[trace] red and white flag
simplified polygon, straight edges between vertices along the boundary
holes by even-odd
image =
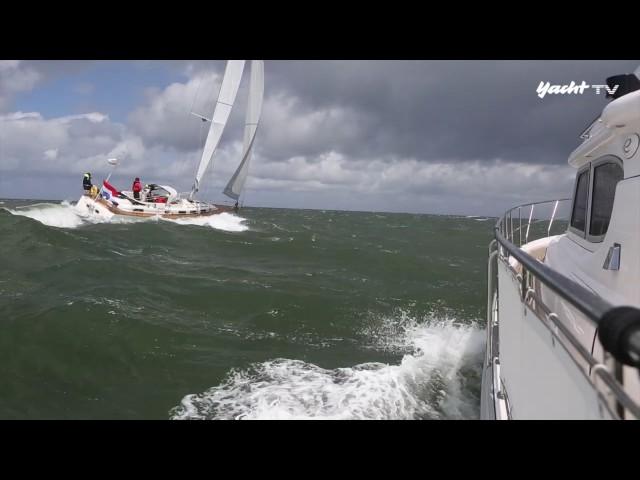
[[[119,193],[116,188],[111,185],[110,183],[105,180],[104,179],[103,184],[102,195],[105,199],[110,200],[112,196],[116,196],[116,198],[119,194]]]

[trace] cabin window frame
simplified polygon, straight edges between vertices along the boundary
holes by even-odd
[[[620,158],[614,155],[608,154],[586,164],[576,172],[573,191],[570,214],[568,225],[568,230],[577,236],[591,243],[603,243],[609,228],[603,235],[592,235],[590,234],[594,181],[594,172],[596,168],[608,163],[616,164],[622,168],[623,177],[618,184],[624,180],[624,163]],[[584,231],[578,229],[572,225],[573,215],[577,195],[578,181],[580,177],[584,172],[588,172],[587,206]],[[614,194],[614,202],[615,200],[615,192]]]
[[[584,239],[589,227],[590,199],[590,194],[592,175],[590,162],[576,172],[574,184],[573,195],[568,226],[569,231]],[[573,216],[577,197],[577,192],[580,176],[587,171],[587,196],[586,201],[585,224],[585,229],[584,231],[577,228],[572,225]]]
[[[620,158],[613,155],[605,155],[590,163],[589,197],[587,217],[587,222],[584,239],[592,243],[600,243],[604,241],[610,225],[611,215],[609,218],[609,224],[605,233],[601,235],[590,235],[591,226],[592,208],[594,194],[595,178],[595,169],[605,164],[617,164],[622,170],[622,178],[618,183],[618,184],[624,180],[624,166],[623,162]],[[617,192],[617,184],[616,186],[613,199],[614,203]],[[612,214],[613,212],[613,205],[612,207]]]

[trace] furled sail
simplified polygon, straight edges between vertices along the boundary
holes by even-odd
[[[264,89],[264,62],[261,60],[252,60],[251,66],[250,86],[245,125],[243,150],[240,164],[224,190],[224,194],[233,199],[238,201],[246,180],[254,142],[261,114],[263,101]]]
[[[245,60],[229,60],[226,65],[225,71],[210,127],[196,175],[191,195],[192,197],[199,190],[200,182],[204,175],[211,161],[222,135],[233,106],[240,84],[245,64]]]

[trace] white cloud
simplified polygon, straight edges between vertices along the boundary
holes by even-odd
[[[310,109],[298,98],[281,92],[266,96],[260,128],[260,149],[267,156],[273,158],[284,158],[303,155],[316,155],[326,152],[351,150],[358,145],[359,139],[364,139],[371,126],[371,120],[353,109],[343,106],[328,106],[321,108]]]
[[[345,151],[358,145],[358,139],[366,137],[370,132],[372,121],[362,114],[346,106],[329,105],[323,108],[309,108],[301,99],[284,92],[267,88],[260,127],[260,140],[256,146],[257,151],[270,158],[286,158],[302,155],[315,155],[331,151]],[[135,109],[129,117],[130,126],[149,146],[157,145],[183,151],[191,151],[201,148],[209,126],[190,114],[192,110],[209,118],[212,114],[221,80],[221,74],[205,70],[187,69],[193,76],[184,83],[174,83],[162,90],[148,89],[145,105]],[[247,92],[247,75],[245,75],[222,142],[241,138]]]
[[[58,149],[49,149],[44,152],[44,158],[47,160],[54,160],[57,158],[58,154]]]
[[[18,93],[31,90],[42,78],[41,74],[33,68],[29,66],[25,66],[24,63],[18,60],[0,60],[0,111],[4,110],[8,107],[13,96]]]
[[[280,206],[302,206],[316,208],[370,208],[382,210],[401,210],[441,213],[451,212],[485,214],[496,214],[514,204],[526,201],[568,196],[575,171],[567,166],[535,165],[504,161],[461,161],[453,163],[435,160],[430,162],[407,158],[357,158],[330,150],[316,155],[298,156],[275,160],[259,154],[254,156],[247,186],[253,199],[264,198],[271,202],[275,193]],[[144,140],[124,125],[111,122],[108,116],[98,112],[47,119],[35,112],[15,112],[0,116],[0,171],[43,175],[47,173],[73,175],[86,171],[105,172],[107,158],[117,157],[123,160],[117,171],[117,182],[128,182],[131,175],[139,175],[147,181],[169,182],[181,190],[189,190],[200,155],[198,148],[188,152],[160,145],[146,146]],[[205,177],[204,198],[220,198],[219,193],[238,164],[242,146],[241,141],[232,141],[223,145],[214,158],[213,169]],[[303,123],[313,124],[315,116],[303,117]],[[298,131],[306,133],[309,126],[301,126]]]
[[[28,173],[43,174],[50,172],[58,174],[71,173],[97,168],[103,168],[106,157],[118,155],[129,159],[134,162],[141,162],[144,158],[144,146],[139,138],[127,132],[125,126],[111,122],[108,116],[98,112],[47,119],[37,112],[16,112],[0,116],[0,170],[5,172],[16,171],[22,174]]]
[[[195,116],[190,115],[191,109],[195,112],[210,118],[220,82],[219,75],[209,72],[202,72],[195,76],[185,83],[173,83],[163,90],[151,89],[147,91],[147,100],[146,104],[134,110],[129,117],[129,122],[133,131],[141,137],[149,145],[158,145],[186,151],[198,148],[202,141],[202,134],[206,135],[208,124],[202,133],[201,129],[203,122]]]
[[[256,161],[246,187],[253,192],[268,191],[278,192],[286,198],[290,192],[310,193],[316,200],[306,205],[317,208],[334,203],[331,197],[344,199],[335,208],[352,208],[357,205],[386,210],[444,213],[450,212],[497,215],[511,206],[529,201],[551,199],[569,196],[575,172],[568,166],[535,165],[497,160],[492,162],[466,161],[456,163],[418,161],[414,159],[354,159],[333,152],[313,158],[295,157],[283,162]],[[254,198],[260,194],[253,193]]]

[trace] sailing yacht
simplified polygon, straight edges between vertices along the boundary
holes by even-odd
[[[196,195],[200,189],[202,180],[207,170],[211,168],[213,159],[236,99],[245,66],[245,60],[231,60],[227,62],[217,102],[211,119],[198,115],[202,120],[211,123],[191,191],[181,194],[172,186],[153,184],[147,186],[137,198],[132,191],[119,191],[109,183],[110,174],[99,190],[82,196],[76,206],[80,213],[105,219],[109,219],[115,216],[136,217],[160,217],[173,219],[186,217],[209,216],[236,209],[247,178],[251,156],[262,110],[264,91],[264,62],[260,60],[251,60],[250,73],[249,94],[246,113],[243,148],[240,163],[224,189],[223,193],[237,203],[235,207],[204,202],[196,199]],[[109,163],[115,167],[118,163],[117,159],[109,159]]]
[[[634,73],[607,78],[611,101],[581,135],[582,142],[569,156],[569,164],[577,170],[572,198],[519,205],[506,212],[496,223],[495,236],[489,247],[487,315],[487,345],[483,371],[480,415],[482,419],[635,419],[640,417],[640,230],[640,69]]]

